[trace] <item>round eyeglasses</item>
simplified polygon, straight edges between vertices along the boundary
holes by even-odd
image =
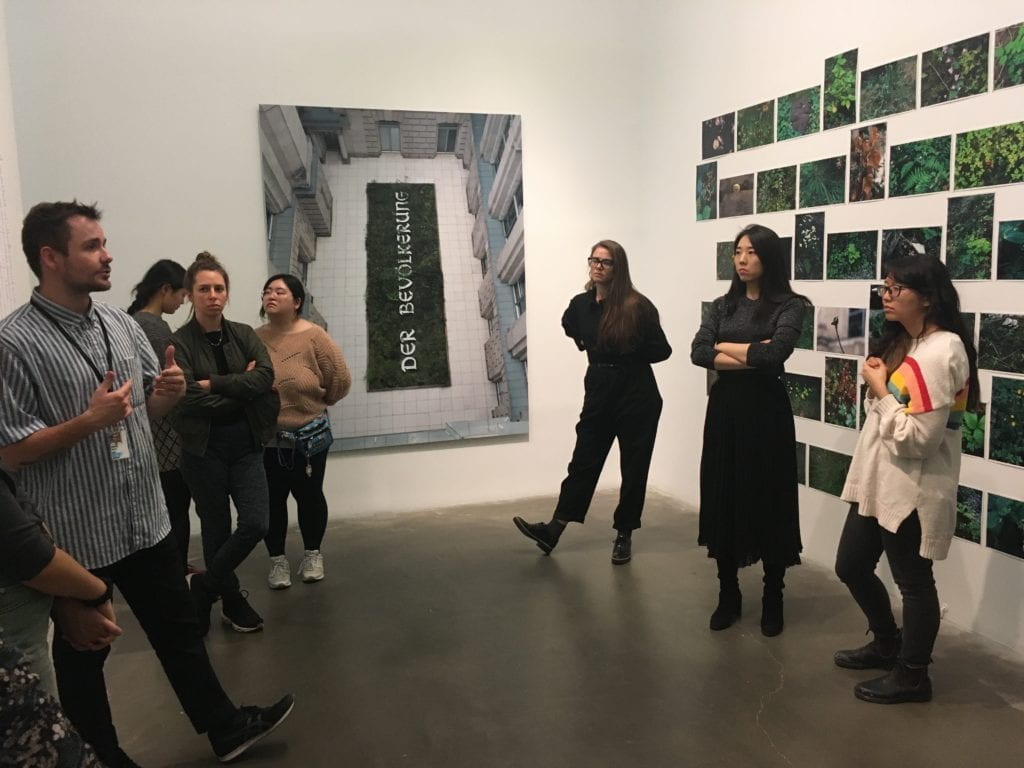
[[[600,266],[603,268],[609,268],[613,266],[614,262],[612,259],[608,259],[591,256],[587,258],[587,263],[591,266]]]

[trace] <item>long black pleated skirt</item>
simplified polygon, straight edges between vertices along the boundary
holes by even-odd
[[[774,565],[789,566],[800,562],[801,541],[799,523],[794,421],[790,404],[784,385],[778,377],[758,371],[721,372],[710,393],[707,408],[700,473],[699,544],[707,547],[709,557],[731,560],[741,567],[763,560]]]

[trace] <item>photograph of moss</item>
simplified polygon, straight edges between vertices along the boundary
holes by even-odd
[[[797,466],[797,482],[800,484],[806,484],[807,466],[807,461],[806,457],[807,449],[807,444],[797,441],[795,447]]]
[[[980,544],[981,534],[982,491],[964,486],[958,486],[957,493],[955,536],[966,540]]]
[[[926,254],[940,260],[941,256],[942,226],[932,226],[930,227],[911,227],[895,229],[885,229],[882,233],[882,243],[886,242],[891,238],[901,237],[915,246],[921,246]],[[882,308],[880,302],[878,308]]]
[[[762,213],[792,210],[796,207],[796,165],[757,172],[757,212]]]
[[[860,99],[860,121],[873,120],[893,114],[916,109],[917,73],[917,55],[865,70],[861,74]]]
[[[815,86],[778,97],[777,110],[777,142],[818,132],[820,128],[820,102],[821,86]]]
[[[789,396],[791,406],[794,416],[814,420],[821,420],[822,406],[822,379],[818,377],[792,373],[783,373],[781,379]]]
[[[847,157],[843,155],[800,164],[799,177],[799,208],[805,208],[839,204],[845,202]]]
[[[999,222],[996,264],[996,278],[1002,280],[1024,280],[1024,220],[1015,220]]]
[[[1024,373],[1024,315],[981,313],[977,365],[982,369],[1016,373]]]
[[[992,376],[992,393],[989,414],[989,459],[1024,468],[1024,379],[1016,379],[997,376]]]
[[[695,192],[696,206],[696,216],[697,222],[717,218],[717,162],[703,164],[696,167],[696,188]]]
[[[891,148],[889,193],[890,197],[896,197],[931,193],[950,190],[950,178],[951,136],[942,136],[896,145]]]
[[[856,122],[856,84],[858,51],[854,49],[825,60],[823,103],[823,129],[827,130]]]
[[[995,32],[994,67],[993,84],[994,89],[1006,88],[1024,84],[1024,22],[999,29]]]
[[[737,150],[744,150],[773,143],[774,139],[775,119],[775,100],[771,100],[742,109],[738,110],[736,122],[737,140]]]
[[[986,33],[933,49],[923,53],[921,63],[921,107],[928,106],[987,92],[988,88],[988,68],[990,35]]]
[[[719,180],[719,218],[748,215],[752,215],[754,211],[754,173]]]
[[[956,190],[1024,182],[1024,122],[1016,122],[957,134],[954,179]]]
[[[836,280],[871,280],[877,278],[877,263],[878,231],[860,231],[829,234],[826,267],[826,278]]]
[[[1024,558],[1024,501],[995,495],[989,492],[988,497],[986,543],[988,547],[1019,558]]]
[[[825,357],[824,422],[855,430],[857,425],[858,393],[858,360],[843,358]]]
[[[986,404],[979,403],[974,407],[965,411],[962,426],[962,439],[961,444],[963,454],[984,458],[986,419]]]
[[[716,280],[731,280],[735,272],[733,260],[733,256],[735,249],[733,241],[721,241],[716,244]]]
[[[886,123],[879,123],[851,130],[850,144],[849,201],[854,202],[883,199],[885,195],[886,155]]]
[[[852,456],[816,446],[810,444],[808,465],[809,473],[808,483],[810,487],[838,497],[841,493],[852,461]]]
[[[861,308],[829,307],[817,307],[815,311],[816,317],[816,350],[822,352],[864,356],[866,352],[865,340],[866,326],[865,310]]]
[[[804,313],[800,336],[795,344],[795,348],[811,350],[814,344],[814,315],[813,306]]]
[[[797,214],[795,218],[794,252],[794,280],[823,280],[824,266],[825,220],[824,212],[805,214]]]
[[[960,280],[971,279],[990,279],[992,274],[992,251],[994,204],[994,194],[984,194],[950,198],[947,203],[947,225],[946,264],[951,278]]]
[[[702,126],[702,160],[730,153],[734,150],[735,113],[732,112],[703,121]]]

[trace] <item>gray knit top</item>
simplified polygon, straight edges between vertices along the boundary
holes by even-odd
[[[777,374],[782,374],[784,361],[789,358],[801,333],[806,303],[801,297],[793,296],[775,307],[765,320],[755,320],[755,314],[763,299],[751,300],[744,296],[740,298],[732,315],[726,315],[724,296],[716,299],[694,338],[691,347],[691,361],[698,366],[714,369],[715,350],[714,345],[719,342],[750,343],[747,355],[747,364],[754,368]],[[761,343],[770,338],[770,343]]]

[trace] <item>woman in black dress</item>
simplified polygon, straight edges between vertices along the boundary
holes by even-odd
[[[707,406],[700,476],[701,493],[698,541],[717,562],[720,589],[718,605],[710,619],[710,629],[719,631],[732,625],[742,613],[737,569],[761,561],[764,569],[761,629],[766,636],[778,635],[783,629],[783,593],[785,568],[799,563],[800,543],[794,422],[790,403],[780,376],[800,334],[808,301],[791,290],[780,242],[775,232],[760,225],[750,225],[738,234],[734,243],[734,272],[728,293],[715,300],[692,343],[692,363],[718,372]]]
[[[662,402],[650,364],[667,359],[672,351],[661,328],[657,308],[632,286],[626,254],[621,245],[608,239],[594,245],[588,258],[589,280],[583,292],[572,299],[562,318],[563,330],[588,357],[589,365],[584,379],[585,399],[576,429],[577,441],[553,517],[549,523],[528,523],[518,516],[513,519],[515,526],[547,555],[554,549],[568,521],[583,523],[606,457],[614,440],[619,441],[622,482],[613,524],[617,534],[612,553],[613,564],[624,564],[631,559],[631,532],[640,527],[648,474]]]

